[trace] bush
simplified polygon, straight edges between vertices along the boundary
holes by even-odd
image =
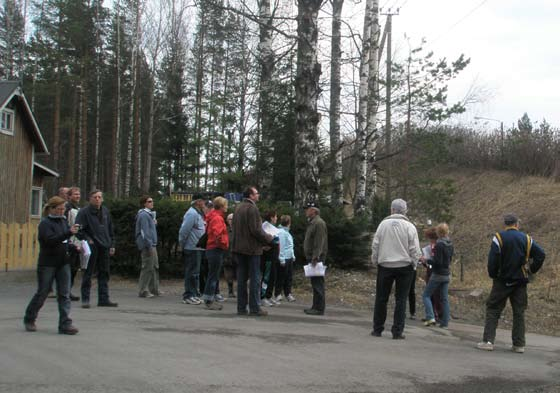
[[[135,242],[135,229],[136,215],[139,209],[137,198],[116,200],[106,200],[105,204],[111,213],[114,225],[117,251],[112,264],[112,271],[125,276],[138,276],[140,269],[140,255]],[[157,213],[158,254],[161,276],[181,277],[183,270],[181,256],[181,251],[178,246],[178,234],[183,215],[189,207],[189,203],[173,201],[169,199],[154,199],[154,209]]]
[[[327,263],[340,268],[364,268],[368,261],[370,250],[371,228],[370,219],[365,217],[350,219],[345,216],[342,210],[326,207],[321,209],[321,214],[327,225],[328,231],[329,252],[327,258]],[[178,234],[183,216],[189,207],[189,203],[172,201],[167,199],[155,199],[154,209],[157,213],[158,253],[160,268],[160,276],[165,277],[183,277],[182,251],[178,245]],[[117,251],[112,263],[112,271],[124,276],[137,277],[140,271],[140,256],[135,243],[135,227],[136,215],[139,209],[137,198],[115,200],[106,200],[105,204],[110,212],[114,223]],[[296,259],[299,264],[304,264],[303,243],[307,222],[304,212],[285,204],[274,205],[267,201],[259,202],[259,209],[262,214],[271,209],[276,210],[279,218],[282,214],[289,214],[292,218],[291,232],[294,238]],[[230,210],[234,210],[234,206],[230,206]]]

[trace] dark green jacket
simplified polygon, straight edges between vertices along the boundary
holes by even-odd
[[[326,223],[325,224],[324,220],[318,215],[309,221],[304,240],[304,252],[306,260],[309,261],[313,259],[324,262],[328,251],[328,235]]]

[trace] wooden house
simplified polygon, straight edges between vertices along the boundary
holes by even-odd
[[[36,161],[37,156],[50,154],[30,107],[24,95],[19,82],[15,81],[0,81],[0,201],[0,223],[9,224],[39,223],[43,202],[43,185],[45,177],[58,177],[57,173]]]

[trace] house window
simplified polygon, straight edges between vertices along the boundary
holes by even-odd
[[[41,210],[42,192],[42,188],[38,187],[32,187],[31,194],[31,202],[30,213],[33,218],[40,218],[41,216]]]
[[[14,131],[14,113],[13,111],[8,109],[4,109],[1,113],[0,118],[0,132],[10,135],[13,135]]]

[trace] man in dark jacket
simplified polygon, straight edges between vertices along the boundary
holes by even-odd
[[[308,224],[305,235],[304,242],[304,253],[307,262],[314,266],[319,262],[325,263],[328,247],[328,236],[327,227],[324,221],[320,216],[320,211],[316,202],[308,202],[305,213],[308,219]],[[325,293],[324,276],[315,276],[310,278],[313,291],[313,303],[311,309],[304,309],[304,312],[309,315],[323,315],[325,310]]]
[[[237,301],[237,310],[239,315],[247,315],[247,303],[249,303],[249,311],[251,315],[260,316],[266,316],[268,313],[260,307],[259,301],[260,295],[260,258],[263,252],[263,246],[271,243],[273,239],[272,235],[266,233],[262,228],[262,220],[258,209],[255,204],[259,199],[259,193],[255,187],[250,186],[246,188],[243,194],[244,200],[240,203],[236,209],[233,217],[232,226],[234,236],[232,240],[232,249],[233,257],[236,258],[238,266],[237,273],[238,284],[237,289],[238,294]],[[247,292],[247,280],[250,279],[249,298]]]
[[[525,345],[525,332],[524,313],[527,306],[527,284],[529,280],[529,275],[535,273],[541,268],[545,258],[545,251],[528,235],[519,230],[519,219],[513,214],[506,214],[504,218],[505,230],[495,234],[493,239],[488,258],[488,274],[493,280],[493,286],[486,304],[486,318],[483,336],[483,341],[477,344],[477,348],[490,351],[494,350],[494,343],[498,321],[508,299],[509,299],[513,310],[512,351],[523,354]]]
[[[79,211],[75,222],[81,226],[81,236],[85,237],[89,244],[91,249],[91,255],[89,259],[88,265],[83,275],[81,288],[82,302],[82,308],[90,308],[90,299],[91,279],[94,272],[97,272],[98,290],[98,306],[103,307],[117,307],[119,303],[111,302],[109,298],[108,282],[109,280],[109,257],[114,255],[115,251],[114,244],[114,232],[111,217],[107,208],[102,206],[103,198],[102,191],[95,189],[89,195],[89,205]]]

